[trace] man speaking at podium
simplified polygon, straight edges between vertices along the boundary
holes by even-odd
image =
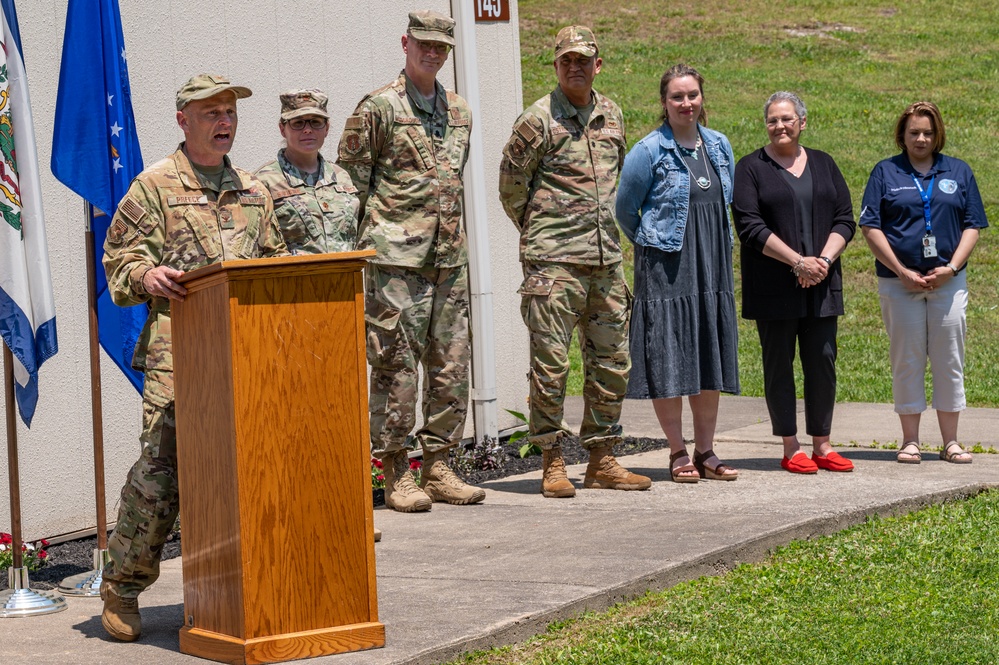
[[[182,300],[187,290],[176,281],[184,272],[225,260],[288,255],[275,217],[272,200],[265,187],[249,173],[233,166],[226,155],[232,147],[237,127],[236,101],[252,94],[248,88],[234,85],[224,77],[201,74],[190,79],[176,94],[176,120],[185,137],[176,152],[144,170],[133,180],[108,229],[103,262],[114,303],[124,307],[148,301],[150,312],[135,350],[133,366],[144,373],[142,451],[123,486],[117,524],[108,542],[109,561],[103,571],[101,594],[104,601],[102,624],[112,637],[128,642],[139,638],[141,630],[137,596],[157,579],[162,548],[177,519],[178,509],[177,466],[170,300]]]

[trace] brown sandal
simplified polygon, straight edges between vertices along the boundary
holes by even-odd
[[[973,460],[970,451],[965,449],[956,441],[949,441],[943,448],[940,453],[940,458],[945,461],[956,464],[971,464]]]
[[[920,464],[921,460],[921,453],[918,442],[910,441],[903,444],[896,455],[897,462],[905,464]]]
[[[696,467],[691,463],[678,467],[674,468],[674,464],[677,459],[688,455],[686,448],[670,454],[670,469],[672,480],[677,483],[699,483],[700,476],[686,475],[677,475],[693,471],[697,471]]]
[[[713,468],[706,465],[705,461],[716,455],[711,448],[706,451],[700,452],[695,451],[693,458],[693,464],[701,478],[726,481],[734,481],[738,479],[739,473],[732,467],[726,464],[720,463]],[[726,471],[736,471],[735,473],[730,473],[726,474]]]

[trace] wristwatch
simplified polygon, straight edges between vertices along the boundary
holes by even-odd
[[[952,270],[954,276],[957,276],[959,272],[958,268],[956,268],[953,264],[948,262],[946,265],[946,267]]]
[[[824,261],[828,264],[827,265],[831,267],[831,263],[832,263],[831,259],[825,256],[820,256],[819,259]]]

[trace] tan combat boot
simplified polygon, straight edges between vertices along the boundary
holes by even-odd
[[[432,507],[431,498],[418,487],[410,470],[408,457],[405,451],[398,451],[387,455],[383,458],[385,481],[385,506],[400,512],[418,512],[429,511]]]
[[[425,451],[420,486],[433,501],[461,505],[474,504],[484,500],[486,494],[483,490],[467,484],[458,478],[447,464],[447,450],[434,453]]]
[[[543,451],[543,475],[541,491],[545,498],[570,498],[575,496],[576,492],[575,488],[567,478],[566,469],[560,446],[557,445]]]
[[[591,449],[590,456],[584,479],[584,488],[601,489],[636,490],[645,490],[651,487],[651,478],[633,473],[620,466],[612,454],[613,446],[605,446]]]
[[[139,611],[137,598],[126,598],[118,596],[110,587],[107,581],[102,581],[99,594],[104,602],[102,617],[102,625],[110,636],[121,641],[129,642],[137,640],[141,633],[141,619]]]

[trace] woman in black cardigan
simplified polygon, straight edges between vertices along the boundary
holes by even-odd
[[[756,320],[762,349],[765,393],[774,434],[783,438],[784,456],[780,466],[793,473],[816,473],[819,468],[835,471],[851,471],[854,464],[831,449],[830,434],[836,387],[835,361],[838,316],[844,313],[840,256],[856,230],[848,186],[832,158],[824,152],[800,147],[799,138],[806,125],[806,107],[794,93],[778,92],[770,96],[763,110],[770,144],[742,158],[736,166],[732,210],[742,249],[741,260],[743,318]],[[806,433],[812,437],[813,453],[811,460],[800,448],[797,436],[795,391],[793,365],[797,345],[800,351],[804,382]]]

